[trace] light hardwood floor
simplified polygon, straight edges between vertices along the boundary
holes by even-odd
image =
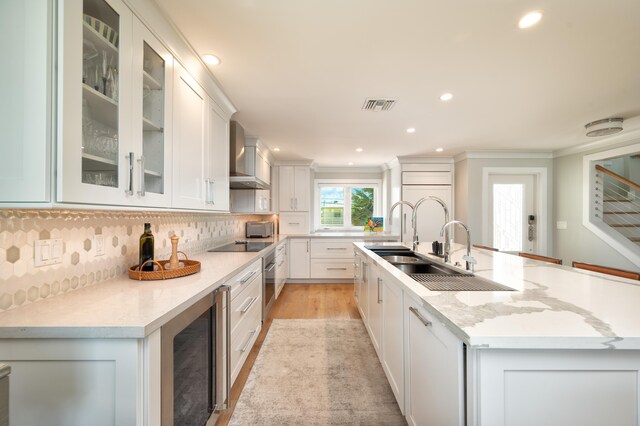
[[[353,284],[286,284],[266,320],[253,348],[252,349],[231,390],[231,409],[223,413],[217,420],[216,426],[226,426],[229,421],[257,357],[272,323],[273,319],[359,319],[360,316],[353,297]]]

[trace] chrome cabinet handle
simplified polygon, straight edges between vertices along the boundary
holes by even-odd
[[[340,268],[330,267],[325,268],[328,270],[345,270],[346,272],[347,268],[346,267]]]
[[[300,223],[298,222],[289,222],[289,225],[300,225]]]
[[[256,301],[259,298],[255,297],[250,297],[252,298],[248,298],[249,302],[244,308],[239,311],[243,314],[247,312]]]
[[[126,156],[128,158],[129,162],[129,180],[127,189],[125,191],[126,194],[131,196],[134,193],[133,188],[133,184],[134,162],[134,154],[135,153],[131,152]]]
[[[310,243],[311,242],[307,241],[307,254],[309,252],[310,248],[309,247]]]
[[[242,284],[246,283],[249,279],[255,275],[257,271],[252,271],[242,279],[240,281],[241,285]]]
[[[252,331],[249,333],[249,337],[247,341],[243,347],[242,346],[241,352],[243,352],[244,353],[248,348],[252,340],[254,334],[255,335],[257,333],[258,329],[257,327],[256,329]]]
[[[280,267],[284,264],[284,260],[282,260],[278,265],[278,267]]]
[[[338,248],[329,247],[325,249],[328,250],[347,250],[347,248],[342,248],[338,247]]]
[[[293,198],[290,199],[290,204],[291,210],[294,210],[294,206],[293,202],[294,204]]]
[[[138,195],[143,197],[146,195],[145,176],[145,161],[144,156],[140,156],[138,160],[139,165],[140,169],[140,190],[136,193],[138,193]]]
[[[416,315],[417,318],[422,322],[425,327],[431,326],[433,324],[425,318],[415,307],[409,307],[409,310]]]
[[[209,182],[211,181],[207,178],[204,180],[205,184],[205,204],[208,205],[210,204],[210,187]]]
[[[363,282],[366,282],[367,280],[367,263],[363,261],[362,264],[362,278]]]
[[[275,262],[267,266],[266,271],[266,272],[270,272],[274,269],[276,265]]]
[[[378,299],[378,303],[380,303],[382,302],[381,293],[381,285],[382,279],[380,278],[377,279],[377,283],[378,289],[377,287]]]
[[[294,208],[297,212],[298,206],[298,201],[297,196],[295,199],[294,197],[295,202],[294,204]]]

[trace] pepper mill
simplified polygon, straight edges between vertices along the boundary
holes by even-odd
[[[179,238],[178,236],[174,234],[171,238],[172,249],[172,253],[171,256],[169,260],[169,268],[172,269],[176,269],[180,267],[179,262],[179,260],[177,254],[178,250],[177,250]]]

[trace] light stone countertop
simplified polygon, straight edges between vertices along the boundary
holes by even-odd
[[[423,301],[423,306],[457,336],[472,347],[558,349],[640,349],[640,282],[523,258],[515,255],[473,248],[472,254],[478,262],[475,269],[475,275],[511,287],[517,291],[430,291],[372,252],[364,248],[366,243],[355,243],[383,269],[398,279],[413,296]],[[463,256],[467,248],[456,243],[452,257],[452,263],[458,261],[464,266]],[[431,246],[427,244],[420,246],[418,251],[434,261],[442,263],[441,259],[427,254]],[[393,246],[399,243],[386,243]]]
[[[320,231],[307,234],[288,235],[289,238],[352,238],[373,239],[392,239],[399,240],[400,236],[396,234],[381,232],[371,232],[361,231],[347,232],[325,231]]]
[[[194,275],[163,281],[134,281],[124,275],[105,282],[0,313],[0,338],[142,338],[150,334],[255,261],[276,248],[275,244],[258,252],[206,252],[193,255],[194,259],[202,263],[201,271]],[[280,242],[286,240],[283,235],[252,240]]]

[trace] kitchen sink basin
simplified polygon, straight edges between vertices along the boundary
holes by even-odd
[[[395,264],[405,264],[426,263],[423,259],[413,255],[386,255],[381,257],[390,263]]]
[[[452,269],[439,265],[431,263],[426,262],[418,263],[395,263],[391,262],[393,266],[394,266],[401,271],[409,275],[414,274],[428,274],[451,275],[465,275],[456,270]]]

